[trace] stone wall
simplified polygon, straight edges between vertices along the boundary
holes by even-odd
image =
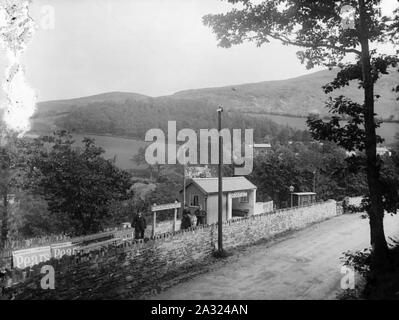
[[[120,245],[103,248],[87,253],[75,255],[70,257],[66,256],[59,260],[52,260],[25,270],[14,270],[8,275],[4,283],[11,287],[4,290],[3,298],[8,298],[12,295],[17,299],[122,299],[136,297],[140,288],[148,287],[162,281],[164,276],[180,272],[181,268],[187,268],[197,264],[212,254],[216,247],[217,241],[217,225],[213,224],[192,229],[159,235],[148,241],[128,239]],[[261,239],[266,239],[286,231],[300,229],[310,224],[334,217],[341,212],[334,200],[309,206],[272,212],[244,218],[235,219],[224,223],[223,228],[224,248],[229,249],[243,245],[254,243]],[[41,290],[40,282],[43,276],[40,272],[42,265],[53,265],[55,272],[55,290]]]
[[[256,242],[262,239],[266,239],[287,231],[300,229],[316,222],[322,221],[337,215],[337,203],[333,201],[320,203],[309,206],[292,209],[285,209],[259,215],[252,216],[246,219],[240,219],[237,221],[231,221],[223,228],[224,240],[226,248],[249,244]]]
[[[173,231],[173,220],[169,220],[167,221],[157,222],[156,227],[156,234],[161,234],[171,232]],[[176,230],[180,230],[181,222],[181,218],[178,218],[176,222]],[[152,225],[149,225],[148,227],[149,231],[153,232],[152,231]]]

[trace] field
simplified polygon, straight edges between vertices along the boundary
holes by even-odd
[[[90,135],[77,135],[73,135],[77,142],[82,140],[84,136],[85,137],[89,137],[95,139],[96,145],[102,147],[105,151],[104,158],[110,159],[116,157],[116,162],[117,166],[123,169],[136,169],[139,167],[131,160],[141,147],[143,147],[147,144],[143,141],[131,139],[115,137],[108,136]]]

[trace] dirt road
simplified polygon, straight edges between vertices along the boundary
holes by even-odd
[[[188,281],[177,285],[153,297],[155,299],[290,299],[335,299],[337,294],[340,290],[340,284],[342,276],[340,258],[345,251],[363,249],[369,246],[369,230],[368,219],[361,219],[359,215],[344,215],[315,225],[287,236],[272,244],[264,244],[252,246],[240,254],[229,257],[227,263],[217,266],[209,272],[199,275]],[[399,216],[385,216],[386,236],[399,236]]]

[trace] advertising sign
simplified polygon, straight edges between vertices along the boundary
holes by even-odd
[[[235,193],[231,193],[231,198],[238,198],[247,197],[248,193],[247,195],[247,192],[233,192]]]
[[[181,203],[177,202],[178,203],[173,203],[161,205],[155,205],[151,207],[151,211],[159,211],[173,209],[177,208],[181,208]]]
[[[20,250],[12,251],[13,261],[13,266],[17,268],[22,269],[50,260],[51,256],[51,250],[50,246],[43,246],[45,247],[40,247]]]
[[[54,258],[59,259],[66,255],[70,256],[76,253],[78,249],[78,247],[76,244],[72,244],[72,242],[64,242],[66,243],[51,244],[51,256]]]

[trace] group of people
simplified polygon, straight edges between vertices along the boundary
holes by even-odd
[[[185,205],[183,211],[181,225],[181,229],[187,229],[192,227],[206,224],[206,211],[202,209],[201,205],[196,209],[194,215],[192,214],[187,205]],[[147,227],[146,219],[140,210],[135,216],[132,223],[132,227],[134,227],[135,231],[135,239],[144,239],[145,231]]]
[[[201,205],[195,210],[194,215],[192,214],[187,205],[184,206],[181,225],[181,229],[187,229],[192,227],[206,224],[206,211],[202,209]]]

